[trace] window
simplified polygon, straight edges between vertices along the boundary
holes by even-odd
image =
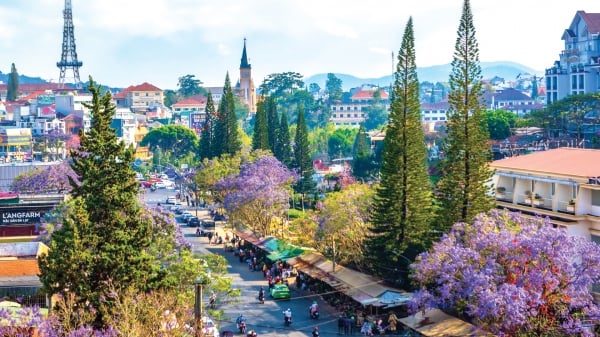
[[[336,114],[333,114],[332,117],[335,118],[337,117]]]
[[[577,75],[573,75],[571,76],[571,80],[572,88],[570,89],[577,89]]]
[[[440,121],[444,121],[447,119],[444,117],[440,117],[439,119]]]
[[[336,111],[336,107],[334,105],[332,108],[332,111]]]
[[[340,111],[344,111],[344,107],[340,107]]]
[[[148,97],[149,95],[150,94],[146,92],[145,96]]]
[[[581,74],[579,76],[579,89],[584,89],[584,76],[585,75]]]
[[[593,206],[600,206],[600,190],[592,190],[592,200],[591,202]]]

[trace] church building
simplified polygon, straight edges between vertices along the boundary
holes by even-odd
[[[248,107],[250,115],[255,114],[257,109],[256,104],[256,92],[255,87],[252,76],[251,69],[251,65],[248,61],[247,53],[246,48],[246,39],[244,38],[243,52],[242,53],[240,68],[240,78],[236,86],[237,94],[241,99]]]

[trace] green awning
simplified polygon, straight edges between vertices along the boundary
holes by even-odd
[[[301,248],[289,245],[287,249],[274,251],[268,254],[267,257],[270,261],[285,260],[294,257],[298,256],[304,253],[304,250]]]

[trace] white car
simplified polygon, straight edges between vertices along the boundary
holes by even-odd
[[[174,205],[177,201],[175,196],[170,196],[168,197],[167,198],[165,203],[167,204]]]
[[[166,184],[162,181],[157,181],[159,182],[156,182],[152,185],[156,188],[162,189],[166,188]]]

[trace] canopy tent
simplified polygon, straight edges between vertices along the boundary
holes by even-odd
[[[340,265],[336,265],[334,270],[332,262],[319,253],[311,252],[287,260],[287,263],[310,276],[327,283],[335,289],[351,297],[363,306],[371,305],[377,307],[389,308],[404,304],[408,302],[412,295],[403,291],[385,286],[381,284],[382,280]]]
[[[259,238],[252,233],[247,231],[238,231],[235,233],[241,238],[247,242],[264,250],[268,253],[267,257],[270,261],[285,260],[299,255],[305,253],[304,249],[290,244],[282,240],[273,237]]]
[[[421,311],[411,316],[400,319],[401,323],[427,337],[441,337],[464,336],[478,337],[481,336],[493,336],[469,323],[447,314],[440,310],[436,309],[431,309],[424,313]]]

